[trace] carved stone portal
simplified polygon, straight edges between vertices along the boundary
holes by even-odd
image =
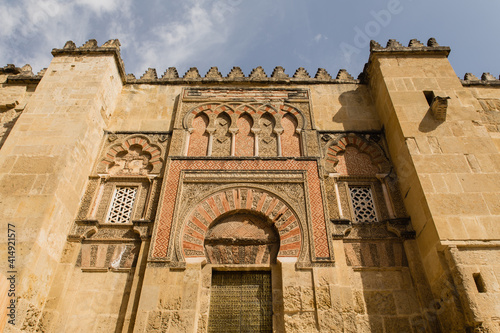
[[[279,235],[273,226],[260,217],[242,212],[222,218],[220,221],[216,221],[208,231],[206,236],[204,245],[207,258],[207,262],[221,264],[263,264],[276,263],[276,259],[279,248]]]

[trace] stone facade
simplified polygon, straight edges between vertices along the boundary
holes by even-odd
[[[79,48],[72,42],[52,51],[54,57],[48,68],[34,76],[29,65],[20,68],[10,64],[0,69],[0,198],[3,235],[15,233],[15,245],[5,237],[1,240],[1,274],[15,277],[13,296],[11,280],[0,280],[0,323],[6,332],[213,332],[223,327],[268,332],[498,332],[500,326],[500,81],[486,72],[480,79],[469,73],[460,81],[447,59],[450,50],[431,38],[426,46],[415,39],[406,47],[391,39],[385,48],[373,41],[367,66],[357,80],[342,69],[335,78],[321,68],[313,78],[303,67],[290,76],[278,66],[269,77],[260,66],[247,76],[236,66],[225,77],[213,66],[204,77],[193,67],[182,77],[171,67],[159,78],[155,69],[148,69],[140,79],[125,73],[118,40],[111,40],[100,46],[92,39]],[[15,316],[5,309],[14,300]]]

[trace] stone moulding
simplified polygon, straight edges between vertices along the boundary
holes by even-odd
[[[357,223],[347,219],[332,219],[330,220],[334,227],[334,231],[332,235],[333,239],[387,239],[396,237],[403,240],[410,239],[415,239],[417,233],[412,229],[410,217],[404,217],[402,218],[394,218],[372,223]]]

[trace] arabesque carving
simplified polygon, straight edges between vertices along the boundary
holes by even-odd
[[[153,144],[148,137],[141,135],[131,135],[121,140],[115,139],[115,134],[110,134],[109,138],[113,145],[107,149],[105,156],[98,164],[97,169],[97,173],[101,174],[118,175],[122,176],[129,175],[139,175],[158,174],[163,166],[163,160],[162,156],[163,147],[159,144]],[[162,143],[163,137],[159,136],[154,138],[158,143]]]

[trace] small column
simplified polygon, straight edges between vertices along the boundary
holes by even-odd
[[[283,133],[283,129],[275,129],[275,133],[277,138],[277,155],[281,157],[282,156],[281,139],[281,134]]]
[[[209,135],[208,147],[207,152],[207,156],[211,156],[212,155],[213,139],[213,135],[215,131],[215,129],[207,129],[206,131]]]
[[[190,137],[194,129],[192,128],[188,128],[186,132],[185,139],[185,144],[183,152],[183,156],[187,156],[188,154],[190,139]]]
[[[251,131],[254,135],[254,156],[259,156],[259,139],[258,134],[260,131],[260,129],[254,128],[252,128]]]
[[[337,173],[332,173],[328,175],[334,179],[334,186],[336,197],[339,213],[339,217],[340,219],[344,219],[343,211],[342,209],[339,191],[338,182],[338,177],[341,175]]]
[[[235,156],[235,138],[236,134],[238,131],[237,127],[236,129],[229,129],[229,131],[231,134],[231,156]]]
[[[100,176],[99,180],[98,189],[96,194],[94,197],[88,218],[91,220],[95,220],[98,207],[102,197],[104,190],[105,180],[105,176],[108,176],[106,175],[98,175]]]
[[[395,218],[394,209],[393,209],[389,194],[387,188],[386,182],[386,178],[389,174],[377,174],[376,176],[379,180],[381,183],[382,188],[385,201],[389,216],[391,219]]]
[[[154,189],[156,185],[156,175],[149,175],[148,178],[149,182],[149,186],[147,196],[142,214],[141,215],[141,220],[145,220],[148,218],[147,213],[151,204],[151,199],[152,201],[151,194]]]

